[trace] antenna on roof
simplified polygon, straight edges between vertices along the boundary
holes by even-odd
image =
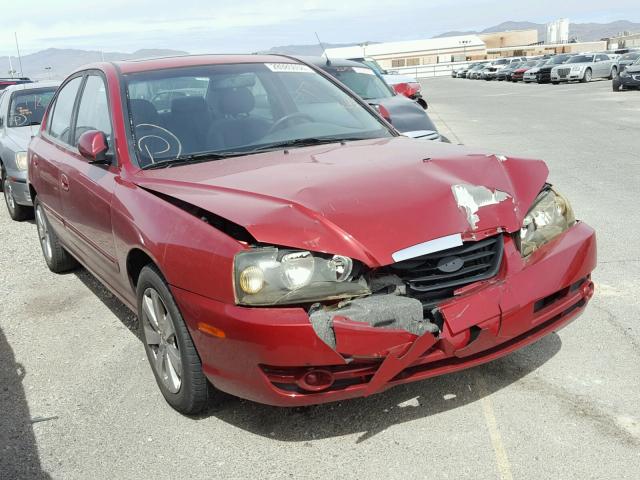
[[[315,35],[317,39],[318,43],[321,48],[323,52],[323,56],[327,59],[326,62],[326,66],[330,66],[331,65],[331,61],[328,56],[326,52],[326,50],[322,42],[321,41],[317,32],[314,32]]]
[[[23,77],[23,71],[21,57],[18,41],[17,32],[14,32],[14,34],[16,45],[17,52],[19,61],[20,69],[20,77]]]

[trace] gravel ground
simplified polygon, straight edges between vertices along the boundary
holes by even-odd
[[[499,153],[546,159],[551,169],[551,180],[571,199],[578,216],[598,229],[600,262],[595,276],[598,293],[581,319],[527,348],[485,366],[415,384],[399,387],[371,398],[302,409],[277,409],[225,396],[200,418],[188,418],[171,411],[159,394],[139,340],[133,332],[135,318],[93,278],[83,270],[60,276],[50,273],[42,260],[33,223],[11,223],[3,207],[0,213],[0,479],[43,478],[67,479],[104,478],[318,478],[637,479],[640,462],[640,313],[639,184],[640,172],[640,92],[611,93],[609,82],[553,87],[440,78],[423,81],[432,117],[450,139]]]

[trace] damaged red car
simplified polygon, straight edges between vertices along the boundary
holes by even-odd
[[[469,151],[463,147],[404,138],[348,89],[315,67],[285,56],[241,56],[194,56],[90,65],[69,76],[58,91],[29,150],[29,183],[36,213],[36,223],[45,261],[55,273],[83,265],[138,315],[143,343],[159,388],[171,407],[188,414],[204,409],[216,389],[259,402],[281,406],[308,405],[370,395],[399,384],[421,380],[487,362],[533,342],[578,317],[594,292],[590,275],[596,264],[595,231],[575,217],[569,202],[549,182],[544,162]]]

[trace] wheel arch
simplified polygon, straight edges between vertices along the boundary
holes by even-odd
[[[131,286],[134,292],[136,291],[138,280],[141,272],[144,267],[150,265],[154,266],[161,275],[166,279],[157,261],[146,251],[138,247],[134,247],[127,253],[126,262],[126,272]]]

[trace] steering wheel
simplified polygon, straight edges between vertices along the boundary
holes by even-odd
[[[295,113],[288,114],[282,117],[275,122],[269,129],[265,136],[270,134],[282,128],[285,123],[293,119],[298,118],[307,120],[309,122],[314,122],[314,118],[309,115],[301,112],[293,112]]]

